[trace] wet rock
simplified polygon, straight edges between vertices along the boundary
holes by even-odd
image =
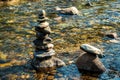
[[[40,58],[48,57],[53,56],[55,55],[55,51],[52,49],[49,51],[45,51],[43,50],[35,52],[34,55],[35,57]]]
[[[42,28],[41,28],[38,26],[36,26],[35,29],[36,31],[41,32],[46,34],[50,34],[51,32],[51,31],[50,27]]]
[[[57,58],[53,57],[48,57],[50,58],[46,58],[42,60],[37,58],[34,58],[33,61],[32,65],[36,68],[34,69],[41,70],[45,68],[50,68],[55,67],[53,68],[64,66],[65,64],[63,61]]]
[[[56,7],[55,9],[58,13],[63,14],[74,15],[78,15],[79,14],[79,10],[75,7],[63,8]]]
[[[88,44],[82,44],[80,47],[81,49],[89,53],[91,53],[97,55],[103,55],[102,51],[99,49],[95,47]]]
[[[45,18],[46,16],[46,14],[45,10],[40,10],[38,14],[38,16],[41,20],[40,16],[41,17]]]
[[[32,42],[37,46],[39,46],[44,44],[48,44],[52,42],[52,39],[49,37],[44,38],[46,39],[37,39]]]
[[[49,36],[47,35],[49,34],[45,34],[37,31],[36,33],[36,37],[39,39],[44,39]]]
[[[41,28],[44,28],[49,27],[49,23],[45,21],[46,22],[43,22],[39,25],[37,25]]]
[[[94,72],[101,73],[105,72],[106,70],[105,66],[101,63],[100,59],[95,55],[87,53],[88,52],[82,52],[84,53],[80,53],[80,55],[77,61],[76,60],[76,64],[79,70],[82,71]]]
[[[118,36],[117,33],[107,33],[106,35],[107,37],[115,39],[119,37]]]
[[[52,39],[50,37],[46,37],[43,41],[44,44],[47,44],[52,42]]]
[[[50,43],[48,44],[43,44],[35,47],[36,49],[36,51],[42,50],[49,51],[52,49],[53,49],[54,45]]]

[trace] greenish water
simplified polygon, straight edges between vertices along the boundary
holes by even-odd
[[[26,61],[30,59],[30,57],[34,50],[34,46],[32,42],[35,38],[35,35],[34,26],[37,25],[37,19],[38,12],[40,9],[44,9],[48,12],[47,15],[49,19],[50,26],[53,32],[50,36],[53,40],[55,46],[54,50],[55,49],[57,53],[69,52],[73,52],[79,49],[80,44],[85,43],[101,43],[107,41],[103,39],[105,31],[106,32],[117,32],[119,36],[120,34],[120,1],[118,0],[98,0],[94,1],[94,0],[91,2],[93,6],[86,5],[88,1],[70,0],[40,0],[42,1],[34,2],[28,2],[13,6],[9,6],[1,7],[0,10],[0,55],[4,54],[5,56],[1,58],[1,66],[3,62],[9,63],[8,67],[11,66],[25,64],[16,62],[18,61],[24,60]],[[55,6],[64,7],[62,8],[67,7],[76,6],[80,12],[80,14],[71,16],[72,15],[59,15],[64,17],[64,21],[60,23],[58,23],[53,19],[55,18],[57,14],[53,14],[51,11]],[[31,75],[35,72],[30,72],[28,71],[24,72],[24,68],[21,67],[22,70],[20,74],[18,69],[17,74],[13,74],[13,72],[8,70],[4,70],[8,72],[0,74],[3,78],[3,74],[5,77],[10,76],[19,76],[20,79],[22,75]],[[17,60],[13,63],[9,61],[13,61]],[[5,66],[2,67],[6,67],[6,64]]]

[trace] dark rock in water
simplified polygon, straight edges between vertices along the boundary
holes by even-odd
[[[35,30],[42,33],[49,34],[51,33],[51,31],[50,27],[42,28],[41,29],[38,25],[37,27],[36,25]]]
[[[53,40],[49,37],[48,37],[44,39],[37,39],[33,41],[34,45],[38,46],[42,46],[42,45],[51,43],[52,41]]]
[[[34,53],[34,57],[41,58],[52,56],[56,55],[55,54],[55,52],[52,48],[50,51],[46,51],[44,50],[38,51]]]
[[[39,17],[46,17],[46,13],[45,10],[40,10],[38,14]]]
[[[34,45],[36,46],[40,46],[44,45],[43,42],[43,40],[39,39],[37,39],[33,41]]]
[[[37,31],[36,33],[36,37],[39,39],[46,39],[44,38],[48,37],[48,35]]]
[[[43,44],[39,46],[34,47],[36,48],[36,51],[44,50],[47,51],[51,51],[49,50],[53,49],[54,45],[50,43],[48,44]]]
[[[43,59],[44,60],[39,59],[41,60],[34,58],[32,64],[32,65],[36,70],[40,71],[47,68],[54,68],[62,66],[64,66],[66,64],[61,60],[57,58],[53,57],[51,58],[49,58],[45,60]],[[47,70],[46,72],[48,72]],[[45,72],[45,71],[44,70],[44,72]]]
[[[106,71],[106,69],[97,56],[95,55],[84,52],[82,53],[80,53],[80,55],[77,61],[76,60],[76,64],[78,68],[80,71],[84,71],[93,72],[102,73]]]
[[[103,55],[102,51],[99,49],[95,47],[88,44],[82,44],[80,47],[81,49],[89,53],[91,53],[97,55]]]
[[[74,15],[78,15],[79,14],[79,10],[75,7],[63,8],[56,7],[55,9],[58,13],[63,14]]]
[[[107,37],[115,39],[119,37],[118,36],[117,33],[107,33],[106,35]]]
[[[52,42],[52,39],[50,37],[46,37],[43,41],[44,44],[48,44]]]

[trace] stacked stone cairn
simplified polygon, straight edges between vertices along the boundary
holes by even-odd
[[[36,36],[37,39],[33,41],[33,42],[35,46],[35,48],[34,57],[32,61],[32,65],[36,71],[37,72],[41,73],[39,74],[45,74],[43,75],[39,76],[39,77],[41,80],[44,79],[46,78],[42,78],[46,73],[47,75],[52,74],[54,75],[55,74],[55,70],[57,67],[64,66],[65,64],[63,61],[55,57],[55,51],[53,49],[54,45],[52,43],[52,39],[48,36],[51,32],[51,28],[49,27],[49,23],[47,21],[48,18],[46,18],[46,12],[44,10],[40,10],[39,13],[38,17],[40,18],[37,20],[39,24],[38,26],[35,26]],[[53,80],[53,76],[52,75],[52,80]]]
[[[102,51],[99,49],[95,47],[88,44],[82,44],[80,47],[80,49],[83,51],[81,52],[80,53],[78,60],[77,59],[76,64],[78,68],[80,71],[91,72],[95,73],[100,74],[106,71],[106,69],[102,62],[100,61],[99,57],[102,57],[103,55]]]

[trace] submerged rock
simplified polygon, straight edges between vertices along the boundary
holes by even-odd
[[[89,53],[91,53],[97,55],[103,55],[102,51],[99,49],[95,47],[88,44],[82,44],[80,47],[81,49]]]
[[[77,61],[76,60],[76,64],[79,70],[82,71],[94,72],[101,73],[105,72],[106,70],[105,66],[104,66],[100,60],[96,55],[90,54],[86,52],[82,52],[84,53],[80,53],[80,55]]]

